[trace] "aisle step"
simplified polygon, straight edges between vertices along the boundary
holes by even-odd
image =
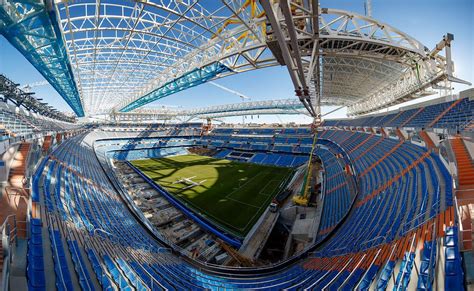
[[[474,185],[474,167],[473,162],[461,136],[457,135],[452,141],[451,139],[452,145],[453,151],[454,151],[458,167],[458,180],[461,187],[470,185]]]

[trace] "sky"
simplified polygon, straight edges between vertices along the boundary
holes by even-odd
[[[388,24],[404,32],[418,40],[432,50],[447,32],[454,34],[454,42],[451,44],[456,76],[470,82],[474,82],[474,1],[470,0],[372,0],[372,17],[380,21]],[[215,82],[251,97],[253,101],[262,100],[294,98],[294,89],[285,67],[278,66],[239,74],[220,79]],[[164,105],[176,106],[184,108],[191,108],[241,102],[239,97],[209,84],[204,84],[164,98],[151,104],[151,106]],[[22,84],[28,84],[44,80],[32,65],[14,48],[10,45],[6,39],[0,36],[0,72],[16,82]],[[72,112],[68,106],[54,89],[50,85],[33,88],[37,96],[61,111]],[[364,0],[320,0],[321,7],[335,8],[352,11],[364,15]],[[311,120],[304,116],[281,116],[263,116],[244,119],[248,122],[268,123],[273,122],[290,122],[307,123]],[[346,110],[342,109],[325,117],[330,118],[346,117]],[[463,85],[455,85],[455,93],[470,87]],[[223,119],[228,122],[242,122],[241,117]],[[322,107],[323,114],[335,107]],[[421,102],[434,97],[417,99]]]

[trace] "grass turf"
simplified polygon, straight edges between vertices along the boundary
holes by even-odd
[[[246,235],[277,193],[282,183],[292,173],[291,169],[286,168],[234,162],[227,160],[194,155],[182,155],[157,159],[138,160],[132,161],[133,165],[154,181],[163,187],[170,193],[192,208],[202,216],[212,221],[229,232],[242,238]],[[201,185],[184,190],[187,185],[175,182],[179,179],[193,177],[192,181],[197,182],[205,180]]]

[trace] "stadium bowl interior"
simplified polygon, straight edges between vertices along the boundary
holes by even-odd
[[[8,58],[0,70],[0,178],[2,182],[0,217],[2,244],[0,248],[0,290],[237,290],[241,289],[302,290],[469,290],[473,289],[474,145],[474,90],[469,82],[455,75],[451,48],[455,38],[450,32],[426,45],[371,14],[371,0],[363,1],[365,13],[350,12],[344,7],[324,8],[327,1],[280,0],[164,1],[26,1],[0,0],[1,56]],[[287,99],[255,99],[223,85],[225,80],[249,91],[263,85],[276,96],[281,84],[264,84],[270,67],[283,67],[272,77],[288,81]],[[162,105],[162,97],[172,104],[177,93],[200,100],[196,106]],[[224,92],[243,102],[212,105]],[[470,10],[472,5],[459,2],[461,9]],[[433,9],[445,10],[434,0]],[[434,19],[420,15],[428,23]]]

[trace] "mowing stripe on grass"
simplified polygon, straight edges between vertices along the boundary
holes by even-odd
[[[182,155],[158,159],[140,160],[132,161],[132,164],[182,202],[188,205],[197,212],[213,221],[228,232],[240,237],[244,237],[252,227],[277,193],[281,182],[292,173],[293,169],[229,161],[194,155]],[[196,186],[189,189],[183,190],[185,186],[174,182],[181,179],[191,177],[194,182],[205,180],[200,186]]]
[[[272,192],[276,190],[274,189],[278,189],[279,184],[280,186],[281,181],[277,180],[271,180],[260,190],[259,194],[267,196],[271,196],[275,193]],[[266,190],[268,190],[273,191],[269,194],[267,194]]]

